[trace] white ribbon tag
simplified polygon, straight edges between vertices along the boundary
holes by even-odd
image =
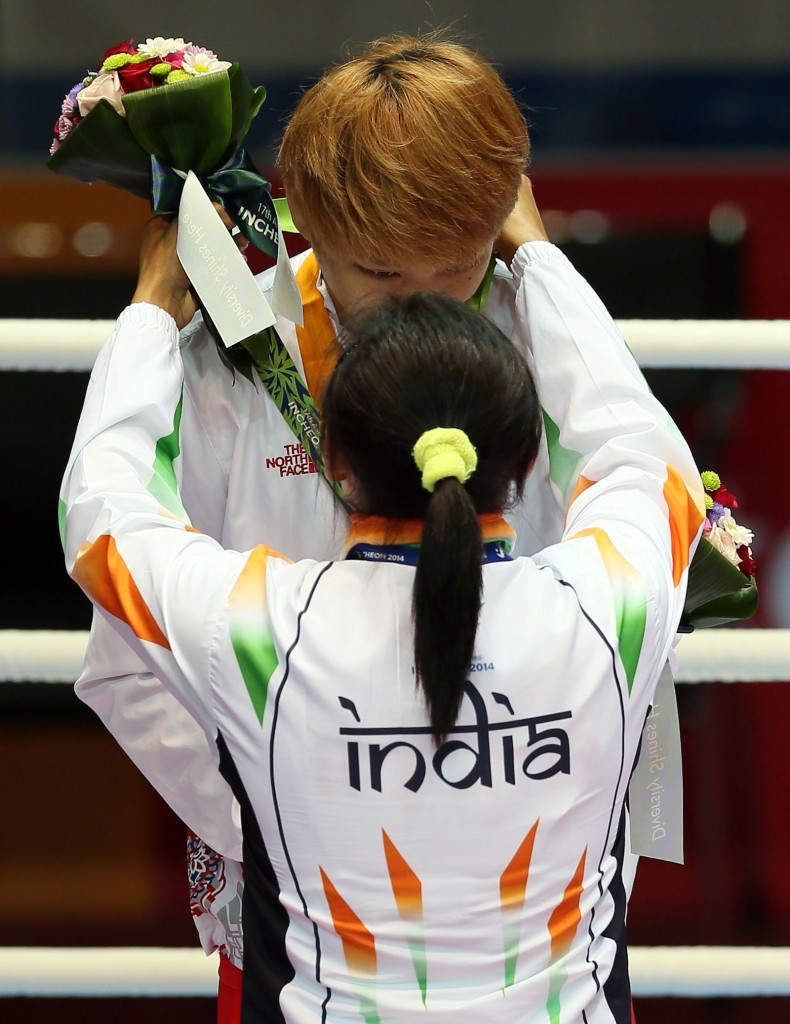
[[[273,325],[277,319],[262,294],[252,273],[197,177],[190,171],[186,177],[179,207],[179,223],[177,241],[177,253],[186,273],[215,325],[225,345],[229,347]]]
[[[629,787],[630,833],[632,853],[683,864],[683,800],[680,731],[676,697],[672,670],[668,661],[657,684],[652,707],[647,717],[642,735],[640,753]]]

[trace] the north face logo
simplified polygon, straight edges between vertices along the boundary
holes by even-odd
[[[266,457],[266,469],[278,469],[280,477],[314,474],[318,471],[314,464],[300,444],[285,444],[283,448],[283,454],[275,457]]]

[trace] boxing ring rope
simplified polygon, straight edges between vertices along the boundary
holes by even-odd
[[[47,948],[11,947],[0,950],[0,997],[216,997],[217,985],[217,955],[206,957],[200,949],[122,947],[118,948]],[[790,948],[693,946],[689,947],[633,947],[628,950],[633,995],[638,998],[667,997],[700,998],[790,995]]]
[[[68,996],[125,997],[216,996],[216,956],[207,958],[200,949],[0,947],[0,997],[25,996],[51,997]],[[790,996],[790,947],[632,947],[629,951],[633,992],[636,997],[681,997]],[[790,321],[619,320],[618,325],[642,368],[790,369]],[[790,680],[790,629],[735,628],[698,631],[680,639],[676,682],[778,682]],[[0,320],[0,371],[89,371],[101,344],[113,328],[113,321]],[[0,682],[73,683],[79,674],[88,633],[78,631],[0,630]]]
[[[790,629],[763,629],[734,627],[698,631],[682,637],[676,649],[678,661],[675,679],[678,683],[725,682],[781,682],[790,680]],[[84,631],[0,630],[0,682],[36,682],[73,684],[79,675],[88,634]]]
[[[790,369],[790,320],[636,320],[618,320],[618,325],[639,363],[645,368]],[[37,371],[89,371],[101,344],[109,335],[114,325],[111,320],[36,320],[0,319],[0,370]]]

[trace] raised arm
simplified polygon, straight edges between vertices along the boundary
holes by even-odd
[[[635,622],[626,609],[653,599],[665,629],[655,642],[667,649],[682,611],[690,558],[699,539],[704,508],[700,477],[690,450],[663,406],[653,397],[618,328],[597,295],[556,247],[537,237],[540,220],[526,179],[517,207],[504,229],[514,254],[510,265],[516,282],[517,330],[524,332],[542,404],[549,457],[550,486],[565,515],[564,539],[586,536],[594,541],[608,570],[616,576],[621,628]]]
[[[163,306],[136,300],[119,318],[115,331],[100,353],[93,371],[62,489],[65,512],[64,546],[68,571],[92,600],[99,614],[121,635],[154,675],[160,677],[200,724],[212,748],[215,739],[208,677],[212,632],[220,597],[213,597],[226,579],[228,590],[246,562],[243,555],[223,551],[217,543],[194,530],[180,500],[174,467],[183,398],[183,372],[177,324],[163,305],[184,316],[190,312],[167,297],[180,292],[172,227],[157,219],[147,228],[137,299],[156,298]],[[179,559],[183,551],[200,548],[202,558]],[[171,649],[170,635],[179,636],[178,658]]]
[[[167,689],[119,632],[116,617],[102,607],[95,608],[82,672],[74,688],[80,699],[95,713],[135,765],[177,815],[216,851],[239,860],[241,856],[241,832],[238,807],[229,787],[217,772],[214,742],[174,693]],[[221,533],[227,481],[216,453],[194,413],[187,383],[176,426],[151,453],[151,468],[162,458],[169,456],[172,472],[168,472],[166,489],[172,493],[175,476],[185,473],[187,485],[180,491],[184,504],[190,509],[192,480],[200,481],[204,492],[192,499],[201,529],[217,539]],[[190,284],[175,257],[175,228],[158,217],[145,232],[136,299],[172,309],[181,324],[195,310]],[[97,382],[97,374],[108,372],[97,365],[91,389],[105,392],[110,409],[117,407],[113,389],[126,388],[123,380]],[[182,452],[183,430],[189,433],[188,451]],[[74,483],[71,464],[63,485]],[[65,491],[63,508],[72,502]],[[85,432],[78,436],[78,443],[85,443]],[[190,470],[184,460],[193,460]],[[206,500],[206,487],[211,501]]]

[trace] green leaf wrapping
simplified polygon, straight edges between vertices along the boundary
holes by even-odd
[[[131,133],[147,153],[157,156],[171,167],[185,172],[191,170],[200,175],[210,173],[220,165],[232,134],[231,92],[227,73],[218,72],[163,86],[126,94],[124,104]]]
[[[231,95],[232,124],[230,141],[226,151],[223,155],[222,164],[241,146],[249,131],[252,121],[259,111],[267,95],[265,86],[252,87],[250,82],[238,63],[234,63],[228,71]]]
[[[750,618],[758,608],[758,593],[755,578],[749,579],[710,543],[703,538],[697,548],[689,568],[688,586],[681,626],[696,628],[707,628]]]
[[[150,156],[131,133],[126,119],[115,110],[107,100],[101,99],[87,116],[78,123],[57,150],[49,158],[47,165],[52,171],[87,182],[101,181],[144,198],[150,198],[151,169]]]

